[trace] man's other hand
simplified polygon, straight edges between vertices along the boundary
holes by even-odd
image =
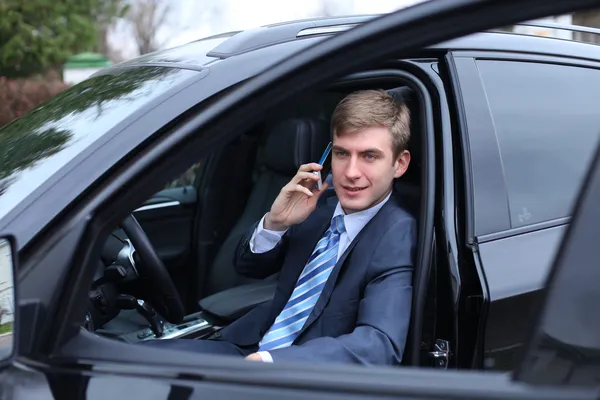
[[[261,357],[258,353],[253,353],[245,357],[246,360],[253,361],[257,361],[261,362],[263,361]]]

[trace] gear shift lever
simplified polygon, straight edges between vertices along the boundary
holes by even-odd
[[[122,309],[135,309],[138,313],[144,317],[149,324],[150,328],[157,338],[162,336],[164,332],[164,322],[153,307],[148,303],[141,299],[137,299],[133,296],[120,294],[117,298],[117,305]]]

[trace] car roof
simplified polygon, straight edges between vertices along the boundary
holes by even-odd
[[[325,38],[357,26],[381,16],[376,14],[305,19],[262,26],[242,31],[228,32],[194,41],[181,46],[148,54],[117,65],[126,66],[164,64],[191,69],[200,69],[214,62],[268,47],[293,42],[297,44],[307,38],[321,37]],[[533,53],[600,60],[600,46],[592,43],[587,43],[553,37],[539,36],[497,30],[477,33],[429,47],[428,50],[458,51],[463,50],[519,52]],[[591,28],[552,24],[546,24],[562,29],[600,34]],[[287,46],[278,46],[284,53]],[[296,51],[298,46],[293,46]]]

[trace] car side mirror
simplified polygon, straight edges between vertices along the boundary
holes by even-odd
[[[2,235],[0,238],[0,362],[11,360],[14,355],[16,347],[16,309],[15,305],[16,299],[15,283],[16,269],[16,258],[17,254],[15,241],[12,236]]]

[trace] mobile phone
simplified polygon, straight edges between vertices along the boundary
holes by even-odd
[[[319,171],[313,171],[313,174],[316,174],[320,179],[316,183],[318,189],[321,190],[323,185],[324,180],[326,179],[329,173],[331,165],[331,157],[329,157],[332,149],[332,141],[327,146],[320,159],[318,163],[324,167]]]

